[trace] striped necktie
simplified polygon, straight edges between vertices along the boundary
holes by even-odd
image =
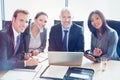
[[[68,30],[64,30],[64,34],[63,43],[63,51],[67,51],[67,36]]]
[[[20,35],[18,35],[17,38],[16,42],[14,55],[15,55],[19,47],[20,43]]]

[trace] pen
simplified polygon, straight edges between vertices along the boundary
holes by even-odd
[[[47,60],[48,58],[45,59],[41,61],[38,62],[41,63]]]
[[[15,69],[12,71],[19,71],[30,72],[37,72],[35,70],[29,69]]]

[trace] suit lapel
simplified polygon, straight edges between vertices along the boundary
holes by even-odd
[[[73,43],[76,35],[75,34],[75,30],[76,32],[74,25],[72,24],[70,29],[68,42],[68,50],[71,46],[71,43]]]
[[[27,36],[26,34],[25,41],[26,46],[24,47],[26,47],[25,50],[27,53],[29,49],[30,38],[30,34],[28,34]]]
[[[57,31],[58,31],[56,34],[57,38],[56,43],[59,43],[57,45],[61,50],[62,48],[62,33],[61,35],[62,31],[61,25],[59,26]]]
[[[14,53],[14,36],[12,28],[12,25],[10,25],[7,31],[8,37],[8,42],[10,46],[9,49],[10,55],[11,57]]]

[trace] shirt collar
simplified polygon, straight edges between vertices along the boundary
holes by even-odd
[[[67,30],[69,31],[71,27],[72,23],[71,21],[71,24],[67,27],[69,28],[64,28],[62,24],[62,31]]]
[[[21,34],[17,32],[14,28],[15,27],[12,27],[14,36],[14,38],[18,36],[19,35]]]
[[[43,28],[41,28],[39,33],[42,33],[43,32]],[[30,29],[30,34],[32,34],[31,31],[31,26]]]
[[[42,29],[41,27],[40,32],[43,32],[43,28]]]

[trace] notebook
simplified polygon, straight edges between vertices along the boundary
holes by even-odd
[[[48,52],[48,57],[49,65],[54,65],[67,66],[81,66],[83,57],[83,52]]]
[[[61,66],[54,65],[50,65],[50,66],[46,68],[44,72],[40,75],[40,78],[43,78],[49,80],[92,80],[93,79],[94,71],[93,69],[81,68],[75,67]]]

